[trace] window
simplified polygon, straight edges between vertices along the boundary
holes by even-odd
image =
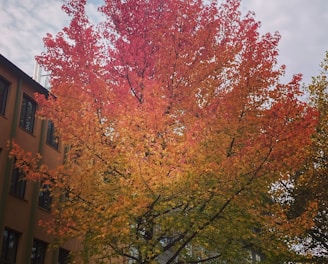
[[[52,199],[50,191],[50,189],[49,185],[43,184],[41,191],[40,189],[39,199],[38,203],[41,208],[49,212],[50,212]]]
[[[5,113],[6,103],[8,91],[9,84],[10,83],[5,80],[1,78],[0,79],[0,115],[4,115]]]
[[[30,133],[33,133],[34,124],[36,107],[36,102],[27,96],[25,95],[24,94],[23,98],[21,110],[20,121],[20,127],[24,129],[26,131]]]
[[[55,136],[55,132],[54,125],[52,121],[48,121],[47,137],[46,142],[49,145],[56,149],[58,149],[59,141],[57,136]]]
[[[24,178],[24,174],[18,169],[20,168],[14,168],[13,171],[11,180],[10,193],[18,197],[23,199],[25,195],[26,183],[26,182]]]
[[[6,264],[12,264],[16,263],[16,256],[18,243],[19,235],[18,233],[8,229],[5,229],[4,232],[3,236],[3,240],[1,254],[0,262]]]
[[[70,263],[69,260],[69,251],[61,248],[60,247],[59,252],[57,264],[66,264]]]
[[[44,262],[45,255],[46,251],[47,245],[46,243],[39,240],[34,239],[33,244],[31,258],[31,264],[43,264]]]

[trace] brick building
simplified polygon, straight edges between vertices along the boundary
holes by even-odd
[[[78,241],[70,241],[59,248],[50,247],[53,240],[38,224],[39,220],[45,220],[51,218],[51,197],[46,188],[40,189],[40,182],[27,182],[21,179],[21,172],[15,168],[13,159],[9,158],[7,144],[10,139],[14,139],[24,149],[33,153],[42,153],[43,161],[51,168],[63,162],[64,151],[60,141],[55,138],[53,125],[49,121],[36,118],[35,113],[38,107],[32,96],[35,92],[47,94],[47,90],[3,56],[0,54],[0,234],[2,238],[0,242],[1,253],[0,258],[0,263],[7,264],[26,264],[31,263],[60,264],[65,263],[68,253],[77,249]]]

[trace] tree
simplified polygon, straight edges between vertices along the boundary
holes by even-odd
[[[326,57],[321,64],[322,70],[318,76],[312,78],[312,84],[309,85],[308,89],[310,96],[310,100],[314,107],[316,107],[319,113],[318,123],[316,128],[316,132],[312,138],[313,143],[307,160],[301,171],[294,178],[294,187],[291,192],[293,199],[293,203],[291,209],[291,216],[297,216],[306,210],[305,205],[311,202],[315,202],[318,206],[318,210],[314,220],[315,225],[305,232],[300,238],[299,242],[303,245],[302,250],[313,254],[318,263],[323,263],[327,262],[328,256],[328,221],[327,212],[328,196],[327,192],[328,186],[328,102],[328,53],[326,53]]]
[[[39,116],[52,120],[62,143],[68,146],[64,165],[51,170],[45,165],[39,166],[39,159],[27,155],[14,143],[12,154],[16,156],[18,166],[25,171],[27,179],[45,180],[51,185],[57,202],[53,209],[54,221],[43,225],[60,238],[82,237],[86,262],[91,258],[101,261],[118,257],[129,259],[139,263],[153,263],[221,261],[227,263],[239,263],[248,259],[252,250],[258,252],[268,263],[276,257],[276,263],[291,258],[286,239],[312,224],[308,210],[290,222],[286,217],[284,208],[272,201],[269,191],[271,184],[291,173],[303,162],[316,121],[316,111],[298,99],[300,75],[296,75],[288,84],[281,84],[278,78],[284,74],[284,66],[277,67],[279,33],[262,35],[258,33],[259,24],[251,12],[243,17],[239,10],[240,1],[230,0],[219,6],[215,2],[206,4],[199,0],[151,0],[107,1],[99,10],[105,17],[105,21],[93,26],[85,13],[86,0],[69,0],[62,8],[72,17],[70,25],[54,36],[48,35],[45,39],[46,52],[37,57],[39,63],[51,72],[51,91],[48,98],[36,95],[40,107]]]

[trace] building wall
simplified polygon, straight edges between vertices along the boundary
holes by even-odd
[[[50,146],[46,143],[47,121],[35,118],[32,133],[26,132],[19,124],[23,97],[24,95],[32,98],[35,92],[47,94],[47,90],[0,54],[0,78],[7,81],[9,85],[6,101],[6,105],[4,113],[0,113],[0,239],[0,248],[2,255],[9,254],[4,248],[4,230],[9,230],[18,234],[18,243],[16,261],[17,264],[26,264],[30,263],[34,238],[45,243],[48,249],[45,254],[44,263],[49,264],[58,262],[58,249],[54,249],[49,246],[53,240],[38,224],[39,219],[49,219],[51,216],[50,212],[39,207],[40,182],[27,182],[24,196],[20,198],[13,195],[10,191],[11,180],[13,176],[14,162],[8,155],[8,143],[10,139],[14,139],[25,150],[34,153],[41,153],[43,157],[43,161],[50,167],[54,167],[63,162],[64,149],[60,144],[57,150]],[[76,251],[78,248],[78,241],[71,241],[65,244],[62,248],[69,251]]]

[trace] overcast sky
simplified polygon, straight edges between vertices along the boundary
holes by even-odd
[[[280,51],[279,64],[287,64],[286,80],[289,80],[293,73],[302,73],[304,78],[303,81],[308,84],[311,80],[311,76],[317,75],[320,69],[319,65],[328,49],[328,0],[241,0],[243,13],[249,10],[256,12],[256,19],[262,23],[261,32],[262,33],[279,31],[282,36],[279,47]],[[0,0],[0,53],[6,57],[29,75],[33,75],[34,61],[34,56],[40,54],[43,49],[43,44],[42,39],[46,33],[50,33],[54,35],[68,23],[68,19],[65,13],[61,9],[61,0]],[[88,9],[91,16],[96,15],[96,2],[101,3],[101,0],[91,0]]]

